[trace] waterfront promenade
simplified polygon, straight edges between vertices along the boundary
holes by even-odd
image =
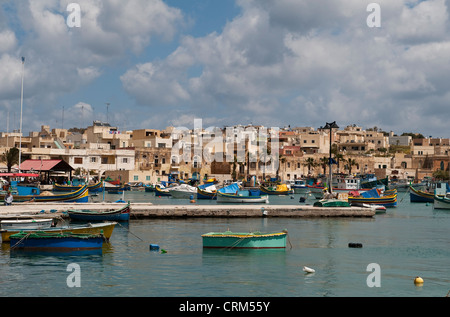
[[[131,203],[131,219],[152,218],[177,218],[200,217],[215,217],[219,218],[238,217],[303,217],[307,218],[318,217],[373,217],[376,213],[369,208],[353,207],[314,207],[310,205],[215,205],[199,205],[195,204],[181,205],[160,205],[145,203]],[[28,217],[52,217],[56,218],[61,217],[65,217],[64,211],[71,209],[84,209],[106,211],[120,208],[124,203],[88,203],[84,204],[70,203],[24,203],[10,206],[0,206],[0,219],[4,219],[21,216]]]

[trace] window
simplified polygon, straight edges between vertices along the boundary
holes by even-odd
[[[150,181],[151,180],[151,176],[146,175],[148,176],[146,176],[146,181]]]
[[[95,157],[91,157],[91,163],[95,163],[97,160],[97,158]]]
[[[133,177],[134,181],[138,181],[139,180],[139,176],[138,175],[134,175]]]
[[[74,160],[74,164],[83,164],[83,158],[79,157],[75,157]]]
[[[122,163],[126,163],[124,164],[128,163],[128,158],[122,158]]]

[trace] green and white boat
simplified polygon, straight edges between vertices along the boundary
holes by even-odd
[[[283,230],[282,232],[272,233],[262,233],[258,232],[244,233],[234,233],[230,231],[219,233],[213,232],[207,233],[202,235],[203,243],[203,248],[218,248],[241,249],[282,249],[286,248],[286,243],[287,231]]]

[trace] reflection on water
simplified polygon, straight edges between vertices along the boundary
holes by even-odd
[[[429,205],[404,203],[373,218],[238,218],[141,219],[119,224],[115,228],[109,244],[104,244],[101,254],[36,254],[25,252],[11,252],[8,244],[2,244],[0,252],[0,296],[203,296],[260,296],[294,297],[306,296],[446,296],[449,283],[450,237],[447,233],[450,225],[450,213],[435,213]],[[201,235],[208,232],[221,232],[229,230],[236,232],[248,232],[252,231],[271,232],[287,229],[292,248],[270,250],[212,249],[203,249]],[[66,285],[67,267],[71,263],[78,263],[81,268],[81,289],[70,288]],[[378,263],[381,269],[381,288],[369,288],[366,283],[368,274],[367,267],[369,263]],[[274,196],[272,203],[298,203],[298,199]],[[129,192],[125,196],[137,195],[143,200],[156,199],[152,193]],[[421,289],[417,290],[412,281],[419,274],[426,281]],[[150,251],[149,244],[157,244],[168,253]],[[315,274],[307,274],[302,271],[303,265],[315,269]],[[362,243],[363,248],[348,248],[350,242]],[[161,198],[167,202],[173,199]]]

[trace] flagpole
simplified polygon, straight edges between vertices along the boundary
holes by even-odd
[[[22,118],[23,100],[23,95],[24,77],[24,69],[25,57],[22,57],[22,76],[21,95],[21,104],[20,125],[20,129],[19,150],[19,173],[21,170],[21,165],[22,139]]]

